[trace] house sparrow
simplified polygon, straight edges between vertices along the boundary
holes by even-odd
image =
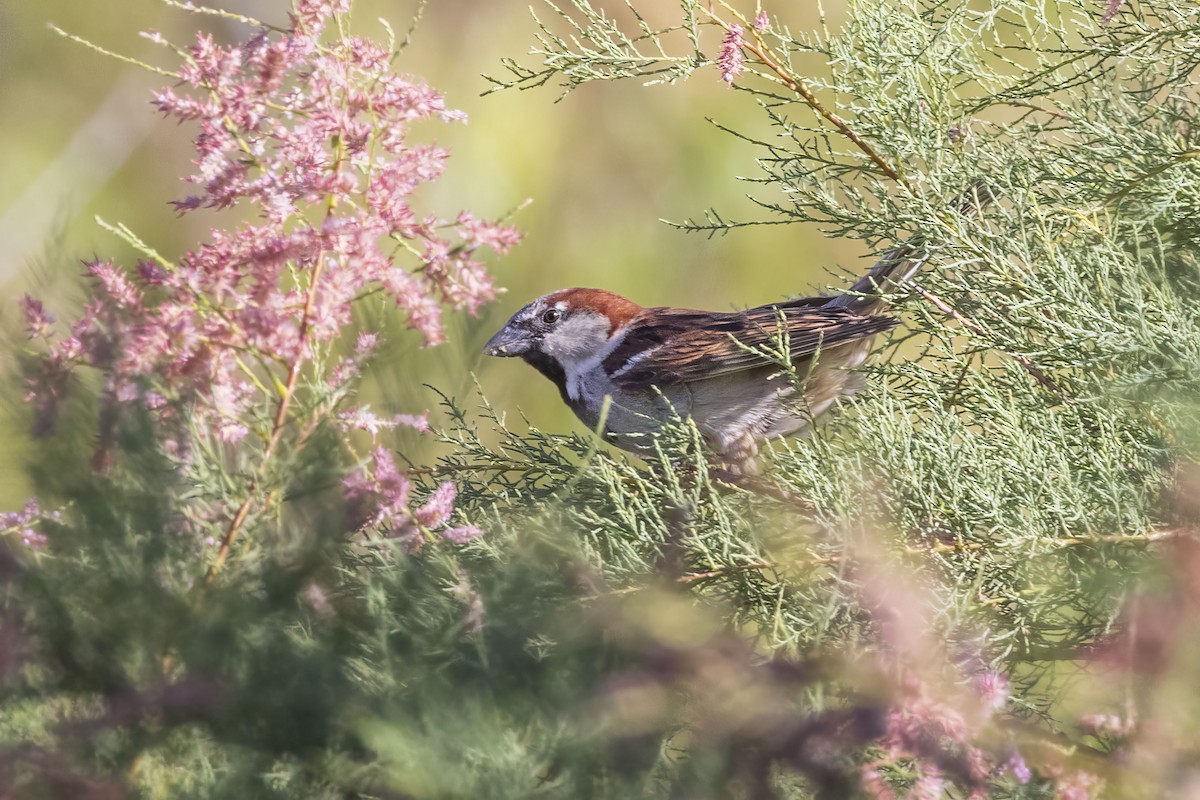
[[[760,443],[772,438],[800,433],[833,404],[864,389],[864,375],[855,371],[869,356],[876,336],[899,323],[881,314],[884,294],[895,290],[912,276],[926,258],[920,242],[894,247],[844,295],[806,298],[731,312],[714,312],[665,307],[644,307],[616,294],[599,289],[573,288],[552,292],[524,306],[484,345],[487,356],[520,357],[556,384],[565,403],[593,431],[602,426],[604,437],[617,446],[643,456],[652,450],[652,434],[677,419],[691,418],[723,469],[736,474],[754,473]],[[990,198],[976,190],[960,206],[961,213],[976,213]],[[785,358],[795,370],[785,371]]]

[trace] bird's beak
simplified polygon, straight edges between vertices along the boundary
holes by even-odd
[[[506,357],[512,357],[519,356],[529,351],[533,345],[533,339],[529,332],[508,325],[495,334],[487,343],[484,348],[484,353],[489,356]]]

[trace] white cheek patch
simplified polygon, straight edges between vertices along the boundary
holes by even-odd
[[[603,341],[602,346],[586,349],[581,347],[579,352],[562,353],[559,357],[559,361],[565,373],[567,394],[570,399],[577,400],[588,393],[589,383],[596,383],[595,378],[602,370],[603,360],[624,340],[624,332],[618,332],[609,338],[606,334],[607,320],[603,318],[577,317],[573,320],[569,319],[559,332],[562,339],[580,342]]]

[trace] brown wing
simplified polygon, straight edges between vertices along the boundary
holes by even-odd
[[[884,316],[859,314],[850,310],[826,305],[828,298],[810,298],[737,312],[723,313],[661,308],[649,309],[631,321],[624,342],[605,358],[604,366],[619,387],[629,389],[672,385],[763,366],[773,362],[768,354],[780,352],[780,323],[785,328],[788,338],[788,349],[793,363],[822,349],[869,337],[897,326],[897,321]]]

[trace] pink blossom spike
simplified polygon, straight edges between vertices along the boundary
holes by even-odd
[[[1005,770],[1009,772],[1019,783],[1023,785],[1028,783],[1032,777],[1032,772],[1028,766],[1024,759],[1018,751],[1013,750],[1004,765]]]
[[[29,498],[21,511],[0,513],[0,533],[9,531],[17,533],[20,537],[24,545],[33,549],[44,549],[48,538],[36,528],[44,515],[37,498]]]
[[[735,80],[744,70],[744,57],[742,53],[744,30],[740,25],[732,24],[728,29],[723,41],[721,50],[716,62],[721,71],[722,78],[728,85],[732,86]]]
[[[30,339],[48,338],[54,318],[46,312],[41,301],[35,299],[26,293],[20,302],[24,316],[27,333]]]
[[[396,425],[402,425],[422,433],[429,432],[431,429],[428,417],[428,412],[416,415],[410,414],[398,414],[393,417],[393,423]]]
[[[1008,703],[1009,693],[1008,681],[1000,674],[990,671],[986,671],[975,676],[972,681],[974,688],[978,693],[988,713],[1002,709]]]
[[[464,544],[483,535],[483,531],[472,525],[465,525],[447,529],[442,532],[442,537],[448,541],[457,544]]]
[[[453,483],[442,482],[428,500],[424,506],[415,512],[416,519],[426,527],[432,529],[440,527],[448,521],[453,510],[457,489]]]

